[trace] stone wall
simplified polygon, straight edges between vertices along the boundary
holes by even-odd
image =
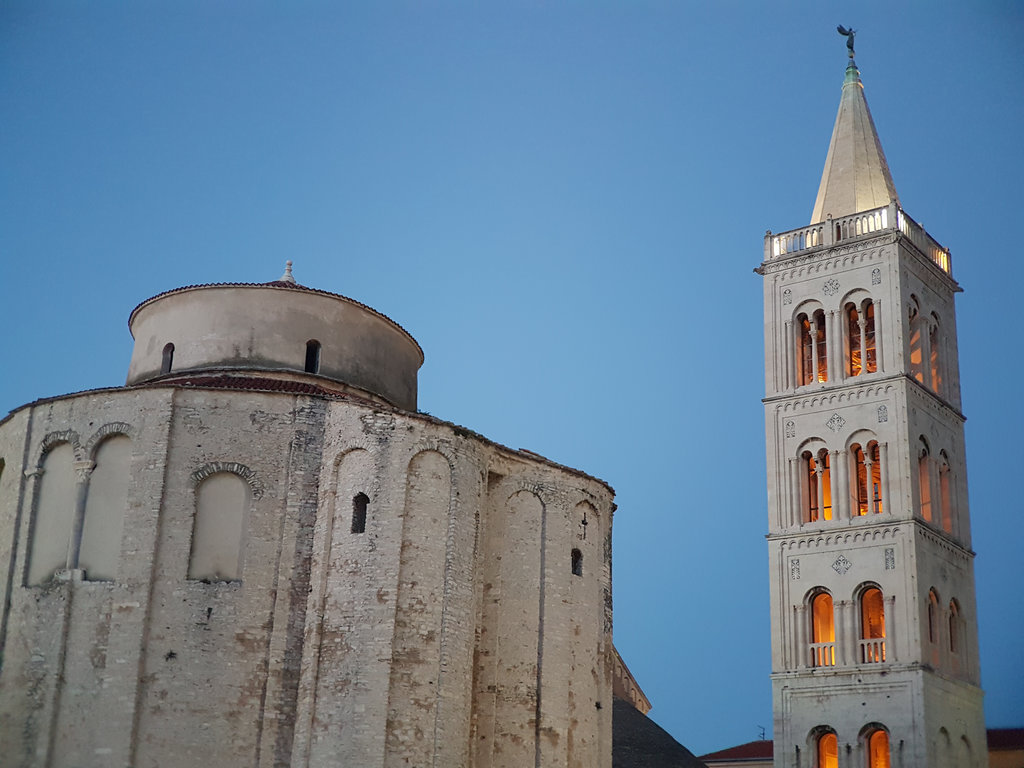
[[[140,766],[244,765],[477,766],[611,766],[611,490],[599,481],[529,454],[509,450],[431,417],[345,399],[166,386],[103,390],[44,401],[19,409],[0,425],[0,576],[5,593],[0,676],[0,738],[11,765]],[[35,541],[76,542],[75,519],[88,528],[117,494],[88,488],[103,439],[122,435],[131,443],[116,575],[99,580],[73,556],[34,586],[29,578]],[[196,546],[196,504],[207,482],[231,475],[224,512],[204,501],[219,547],[238,540],[240,579],[188,578]],[[74,452],[74,510],[37,528],[45,455],[65,444]]]

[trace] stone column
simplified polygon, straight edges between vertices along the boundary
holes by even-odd
[[[877,371],[880,372],[884,371],[882,349],[882,337],[880,320],[881,316],[881,299],[873,299],[874,315],[875,339]]]
[[[866,342],[866,321],[862,313],[858,317],[859,339],[859,354],[861,367],[860,372],[862,374],[867,373]]]
[[[878,442],[879,457],[880,491],[882,511],[891,513],[891,499],[888,485],[889,471],[888,473],[887,443]]]
[[[94,461],[76,461],[73,466],[77,476],[75,506],[66,562],[66,567],[69,571],[78,569],[83,530],[89,478],[95,466]]]
[[[797,646],[796,665],[797,669],[805,669],[809,667],[808,649],[807,606],[802,604],[795,607],[795,614],[796,630],[795,634]]]
[[[849,497],[848,472],[848,453],[844,450],[836,452],[832,468],[834,480],[832,497],[833,495],[834,519],[839,520],[845,520],[849,519],[848,505]]]
[[[794,373],[792,363],[793,332],[792,321],[786,320],[784,326],[783,365],[783,389],[789,390],[794,388],[793,379]]]
[[[873,461],[869,447],[865,446],[863,450],[865,470],[865,486],[867,502],[867,510],[870,515],[876,512],[873,489]]]

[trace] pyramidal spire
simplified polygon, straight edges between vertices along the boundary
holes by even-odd
[[[822,222],[829,216],[835,218],[888,205],[892,201],[898,202],[898,197],[865,97],[859,71],[853,58],[853,31],[839,27],[840,33],[848,36],[850,58],[845,75],[840,103],[811,220],[812,224]]]

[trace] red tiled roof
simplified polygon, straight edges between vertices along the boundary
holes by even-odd
[[[700,756],[702,761],[713,760],[769,759],[773,758],[773,740],[759,740]]]

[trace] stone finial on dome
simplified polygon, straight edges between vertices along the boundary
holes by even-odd
[[[298,284],[292,274],[292,267],[293,263],[291,260],[287,260],[284,274],[279,278],[278,282],[284,282],[294,284]]]

